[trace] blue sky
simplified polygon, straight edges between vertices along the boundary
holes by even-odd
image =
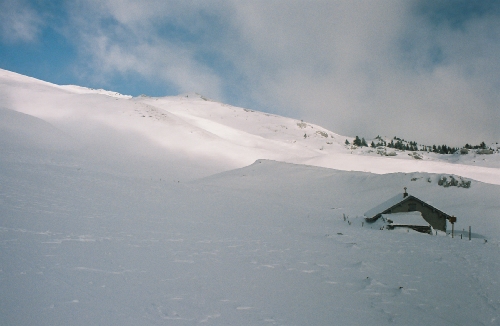
[[[398,0],[286,1],[240,1],[90,0],[56,1],[0,0],[0,68],[6,69],[58,84],[74,84],[95,88],[103,88],[127,94],[161,96],[193,91],[223,102],[309,121],[349,136],[359,135],[368,138],[378,135],[397,136],[423,143],[445,143],[456,146],[471,143],[500,141],[500,2],[496,1],[435,0],[405,1]]]

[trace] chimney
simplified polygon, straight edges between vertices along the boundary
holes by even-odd
[[[407,190],[406,192],[407,188],[405,186],[404,188],[404,192],[403,196],[405,199],[408,195]]]

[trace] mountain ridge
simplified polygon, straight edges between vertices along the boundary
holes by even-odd
[[[102,147],[102,152],[123,148],[123,153],[136,158],[145,154],[143,148],[150,147],[159,160],[180,156],[190,164],[195,163],[202,171],[204,164],[210,162],[210,168],[197,176],[205,176],[210,172],[220,172],[249,165],[259,159],[267,159],[351,171],[361,171],[374,173],[411,172],[449,173],[490,183],[500,184],[500,154],[485,155],[476,159],[476,154],[466,155],[451,154],[440,156],[434,153],[418,152],[418,154],[387,148],[395,156],[381,157],[373,148],[347,146],[344,140],[353,138],[340,135],[321,127],[304,121],[233,106],[206,99],[201,95],[194,93],[159,98],[143,96],[133,97],[109,91],[92,89],[71,85],[61,86],[0,69],[0,83],[4,96],[0,101],[0,106],[42,119],[88,146]],[[121,143],[120,138],[128,139],[130,144]]]

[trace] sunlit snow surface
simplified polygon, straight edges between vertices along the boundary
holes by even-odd
[[[193,93],[173,98],[129,98],[106,92],[61,87],[0,70],[0,325],[500,325],[500,186],[498,186],[498,168],[486,165],[450,164],[429,156],[428,162],[402,158],[382,158],[343,147],[344,138],[313,124],[208,102]],[[405,230],[379,230],[379,225],[363,223],[362,213],[408,188],[409,193],[458,218],[455,238],[439,234],[433,236]],[[378,173],[395,163],[407,170],[384,171],[385,174],[343,171],[297,164],[308,160],[329,160],[340,169],[342,164],[363,165],[363,169]],[[442,172],[470,178],[471,188],[443,187],[436,185]],[[473,173],[482,174],[484,183],[475,179]],[[419,163],[423,170],[411,170],[409,167]],[[484,158],[498,161],[498,153]],[[472,226],[472,240],[468,240],[468,227]],[[434,171],[436,165],[445,171]]]

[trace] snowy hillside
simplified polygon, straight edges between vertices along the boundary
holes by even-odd
[[[500,154],[459,156],[424,153],[421,160],[399,151],[396,156],[382,156],[367,148],[351,148],[344,143],[347,138],[306,122],[230,106],[192,94],[161,98],[135,97],[74,86],[58,86],[0,69],[0,324],[8,325],[500,325]],[[365,223],[362,214],[403,190],[405,186],[411,194],[458,218],[455,237],[441,233],[430,235],[404,230],[396,231],[380,230],[378,225]],[[453,175],[458,180],[471,181],[471,187],[443,186],[442,178]],[[468,240],[468,226],[472,227],[472,241]]]
[[[181,174],[183,179],[190,179],[249,165],[259,158],[352,171],[360,171],[376,173],[411,172],[415,171],[453,174],[493,184],[500,184],[500,153],[489,155],[440,155],[422,153],[423,159],[417,160],[408,152],[391,151],[398,155],[381,157],[373,149],[365,148],[354,149],[343,144],[348,137],[338,135],[321,127],[305,122],[210,101],[197,94],[187,94],[175,97],[151,98],[144,96],[134,98],[112,92],[72,86],[59,86],[0,69],[0,85],[3,96],[0,100],[0,107],[34,116],[52,125],[72,138],[78,144],[100,152],[91,155],[106,156],[105,161],[121,166],[128,171],[141,169],[143,156],[147,156],[145,165],[161,165],[166,159],[184,163],[168,166],[174,166],[191,165],[197,171],[161,171],[167,176]],[[119,157],[125,152],[132,154],[134,162],[125,162]]]

